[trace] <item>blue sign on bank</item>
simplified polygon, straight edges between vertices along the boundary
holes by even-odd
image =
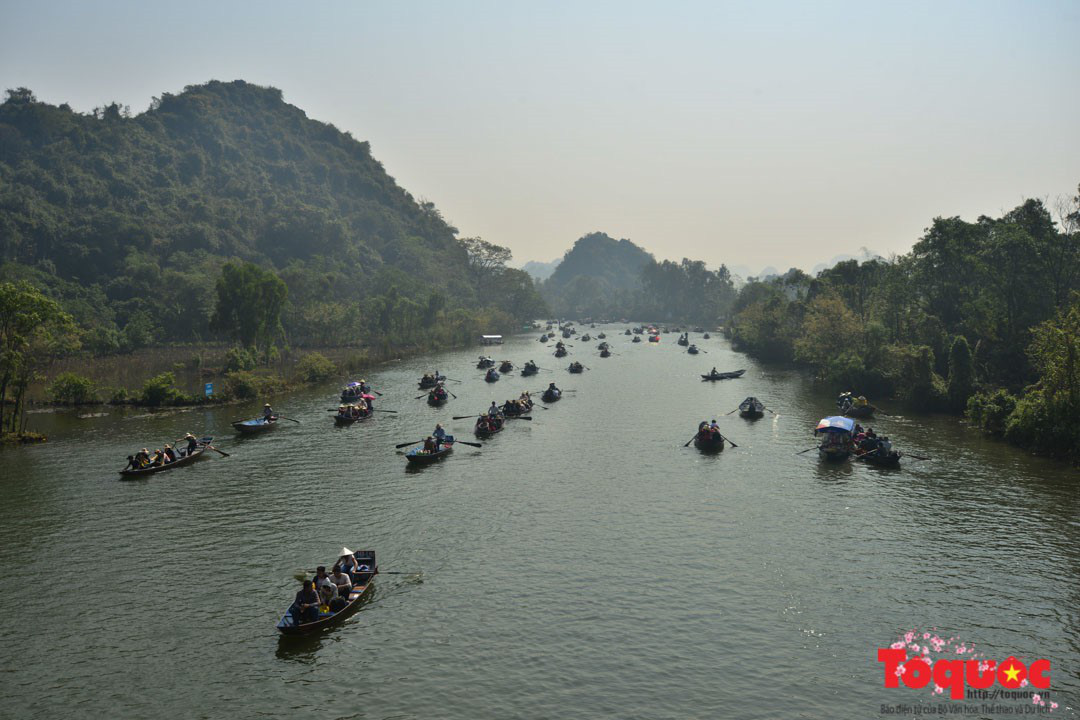
[[[213,383],[205,383],[205,393],[206,397],[212,396],[213,392]]]

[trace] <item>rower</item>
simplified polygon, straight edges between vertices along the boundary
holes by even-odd
[[[190,455],[194,453],[198,446],[198,442],[194,435],[188,432],[185,436],[185,440],[187,440],[187,455],[191,456]]]
[[[501,413],[495,401],[493,400],[487,412],[488,417],[493,418],[497,417]]]
[[[435,440],[435,449],[438,450],[439,446],[444,443],[445,439],[447,436],[446,432],[441,424],[437,424],[435,429],[432,434],[432,436]]]
[[[554,382],[550,382],[548,390],[557,393],[561,392],[556,386]]]
[[[266,402],[263,409],[263,419],[268,422],[274,420],[274,415],[273,410],[270,404]]]

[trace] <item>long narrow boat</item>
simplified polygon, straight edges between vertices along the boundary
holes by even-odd
[[[334,417],[335,424],[341,426],[351,425],[357,422],[360,422],[371,417],[372,412],[365,409],[358,414],[353,414],[347,410],[344,414],[339,411]]]
[[[579,374],[584,371],[584,366],[579,362],[575,361],[568,366],[568,370],[570,373]]]
[[[870,404],[860,406],[858,405],[853,405],[844,410],[843,413],[846,417],[865,419],[863,418],[871,418],[876,408]]]
[[[733,379],[740,378],[745,373],[745,369],[741,369],[736,371],[712,373],[708,374],[702,374],[701,376],[704,381],[715,381],[727,379]]]
[[[429,391],[427,398],[427,404],[433,407],[441,406],[447,402],[449,396],[447,390],[441,386],[437,386]]]
[[[740,417],[750,419],[757,419],[764,415],[765,406],[755,397],[748,397],[738,406]]]
[[[452,452],[454,440],[446,440],[440,446],[438,450],[434,451],[425,451],[422,446],[413,448],[406,453],[406,459],[409,464],[416,465],[421,465],[430,464],[440,460],[448,455]]]
[[[527,415],[531,412],[533,405],[530,401],[524,408],[519,405],[509,405],[505,404],[500,408],[505,418],[510,419]]]
[[[841,416],[832,416],[821,419],[813,432],[816,437],[822,437],[823,441],[818,448],[821,459],[837,462],[848,459],[853,451],[852,435],[854,431],[854,423],[852,419]]]
[[[899,467],[902,454],[898,451],[891,451],[887,454],[883,455],[879,449],[861,453],[856,452],[855,459],[880,467]]]
[[[420,378],[418,385],[419,389],[426,389],[431,388],[446,380],[446,376],[442,375],[437,375],[429,373]]]
[[[694,439],[694,444],[696,448],[702,452],[709,453],[714,453],[723,451],[725,446],[725,440],[719,432],[713,432],[707,427],[700,428]]]
[[[372,581],[378,570],[374,551],[366,550],[352,553],[357,561],[360,571],[349,576],[353,583],[346,605],[336,612],[320,612],[316,620],[302,623],[294,616],[291,604],[275,627],[284,635],[306,635],[339,624],[358,608],[362,599],[368,594],[372,586]]]
[[[253,434],[267,431],[273,429],[278,425],[278,421],[276,417],[267,418],[262,417],[239,421],[232,422],[232,427],[238,432],[242,434]]]
[[[213,440],[213,436],[206,436],[198,439],[196,448],[189,454],[185,454],[172,462],[161,465],[135,469],[125,469],[117,472],[125,479],[140,477],[191,464],[200,458],[208,449]]]
[[[496,415],[493,419],[488,416],[484,415],[478,418],[474,428],[474,433],[477,438],[486,438],[502,431],[505,423],[504,417]]]

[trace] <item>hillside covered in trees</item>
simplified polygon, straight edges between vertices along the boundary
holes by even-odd
[[[478,239],[462,239],[430,202],[419,202],[394,182],[364,143],[284,102],[280,91],[241,82],[213,82],[156,98],[148,111],[134,116],[115,103],[86,114],[37,101],[29,89],[9,90],[0,118],[0,281],[28,280],[74,318],[82,350],[106,354],[166,342],[227,338],[251,341],[215,309],[223,268],[253,265],[282,282],[270,299],[280,305],[280,324],[268,328],[258,341],[296,345],[349,345],[381,338],[407,343],[438,334],[445,341],[471,338],[479,329],[504,330],[546,311],[527,273],[507,267],[510,251]]]
[[[973,423],[1024,446],[1052,454],[1080,455],[1080,195],[1056,208],[1056,219],[1040,200],[1029,200],[998,218],[984,216],[971,223],[956,217],[935,219],[910,252],[889,261],[844,261],[811,277],[797,269],[763,282],[750,282],[739,291],[730,330],[735,347],[764,359],[803,364],[838,390],[847,389],[877,396],[896,395],[930,410],[967,413]]]
[[[595,232],[581,237],[566,254],[552,275],[542,286],[543,295],[556,314],[567,317],[627,317],[685,321],[713,325],[731,308],[735,293],[730,274],[724,266],[715,271],[708,270],[703,262],[684,259],[679,263],[668,261],[657,262],[651,254],[627,239],[616,240],[601,232]]]

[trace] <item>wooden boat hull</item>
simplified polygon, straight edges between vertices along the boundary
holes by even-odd
[[[554,356],[558,358],[565,357],[568,353],[569,352],[563,349],[558,349],[554,352]]]
[[[505,363],[499,366],[499,372],[504,374],[512,371],[513,367],[511,363]]]
[[[571,365],[573,366],[568,367],[568,371],[573,374],[581,374],[585,368],[582,366]]]
[[[691,347],[687,350],[688,354],[690,354],[695,355],[699,353],[699,350],[695,347]]]
[[[699,451],[706,453],[715,453],[724,451],[725,442],[722,437],[713,437],[711,433],[708,437],[704,437],[700,434],[695,437],[694,444]]]
[[[213,440],[213,436],[207,436],[199,439],[199,445],[192,454],[183,456],[175,461],[164,465],[137,469],[129,469],[118,471],[122,478],[120,479],[133,479],[192,464],[202,457]]]
[[[864,454],[856,454],[856,459],[879,467],[900,467],[901,453],[895,452],[889,455],[882,455],[876,451],[872,451]]]
[[[847,409],[843,414],[848,417],[857,418],[869,418],[873,416],[874,406],[868,404],[864,406],[853,406]]]
[[[528,366],[522,369],[521,374],[524,377],[532,376],[538,373],[539,369],[535,367]]]
[[[478,438],[487,438],[503,430],[505,423],[505,419],[499,417],[495,422],[494,428],[490,428],[487,426],[482,424],[478,421],[474,428],[474,435]]]
[[[440,382],[446,381],[446,376],[440,376],[439,378],[421,379],[418,384],[419,389],[428,389],[436,386]]]
[[[292,636],[308,635],[340,624],[350,615],[358,609],[365,597],[369,595],[374,577],[379,573],[374,551],[358,551],[353,555],[361,565],[367,565],[371,571],[356,574],[353,578],[354,584],[345,607],[334,613],[320,616],[317,620],[305,623],[298,623],[290,611],[291,604],[276,626],[283,635]]]
[[[415,448],[406,453],[406,459],[409,464],[414,465],[427,465],[441,460],[453,452],[453,443],[448,443],[441,446],[438,451],[425,453],[421,448]]]
[[[759,419],[764,416],[764,412],[760,410],[752,409],[746,410],[739,410],[740,417],[747,419]]]
[[[444,395],[440,396],[429,393],[427,399],[427,403],[429,406],[436,407],[444,405],[448,400],[448,396]]]
[[[736,379],[741,377],[745,372],[745,368],[737,371],[723,372],[715,375],[707,374],[702,374],[701,376],[704,381],[716,381],[728,379]]]
[[[600,356],[601,358],[605,358],[610,357],[611,353],[607,350],[604,350],[600,352]]]
[[[550,390],[545,390],[541,397],[543,401],[550,404],[555,402],[561,399],[561,392],[554,392]]]
[[[269,431],[277,427],[278,423],[276,420],[272,421],[266,421],[262,418],[257,418],[253,419],[241,421],[232,423],[232,427],[238,432],[242,434],[255,434]]]
[[[490,372],[485,375],[485,381],[489,383],[497,382],[501,376],[496,372]]]
[[[841,462],[847,460],[852,453],[848,450],[819,447],[819,457],[823,460],[831,462]]]
[[[355,417],[339,415],[335,415],[334,418],[335,424],[339,426],[344,426],[351,425],[367,419],[372,416],[369,414],[364,416]]]

